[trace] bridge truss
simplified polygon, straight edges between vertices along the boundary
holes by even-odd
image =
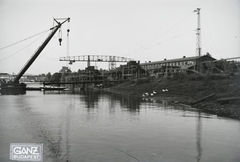
[[[109,69],[111,70],[116,68],[116,62],[125,62],[134,61],[133,59],[129,58],[122,57],[118,56],[100,55],[81,55],[79,56],[74,56],[60,57],[60,61],[69,61],[69,64],[71,64],[77,61],[88,62],[87,65],[87,66],[91,66],[90,65],[91,60],[93,62],[109,62]]]

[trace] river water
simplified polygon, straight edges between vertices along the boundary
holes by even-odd
[[[26,95],[4,95],[0,96],[0,161],[9,161],[9,151],[10,143],[43,143],[43,160],[49,162],[56,161],[73,162],[172,162],[240,162],[240,121],[204,113],[189,107],[170,105],[165,101],[158,102],[150,100],[144,100],[140,98],[106,92],[96,91],[83,91],[75,94],[54,92],[31,91],[27,91]]]

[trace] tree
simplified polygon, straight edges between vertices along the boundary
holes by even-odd
[[[61,70],[60,69],[59,73],[71,73],[71,71],[68,67],[64,66],[63,66]]]
[[[53,82],[60,82],[62,75],[61,73],[54,73],[51,77],[50,81]]]
[[[212,57],[210,53],[208,52],[205,54],[209,56]]]
[[[43,73],[44,74],[40,74],[37,76],[43,77],[47,76]]]
[[[50,80],[51,78],[51,73],[49,72],[46,74],[47,80]]]

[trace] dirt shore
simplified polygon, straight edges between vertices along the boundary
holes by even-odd
[[[130,95],[135,95],[141,97],[144,93],[148,93],[149,95],[144,97],[150,97],[151,92],[155,91],[157,93],[151,97],[157,100],[167,100],[176,104],[181,103],[185,104],[190,105],[195,108],[201,109],[207,112],[220,116],[224,116],[237,119],[240,119],[240,99],[239,101],[240,93],[240,75],[228,76],[209,76],[196,76],[186,77],[162,78],[149,78],[130,80],[114,86],[107,90],[111,91]]]

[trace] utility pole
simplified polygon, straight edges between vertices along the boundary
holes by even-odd
[[[198,17],[197,24],[197,28],[196,33],[197,31],[196,36],[197,34],[196,41],[196,56],[201,56],[202,45],[201,44],[201,33],[200,18],[200,8],[196,8],[198,9],[194,10],[194,12],[197,12]]]

